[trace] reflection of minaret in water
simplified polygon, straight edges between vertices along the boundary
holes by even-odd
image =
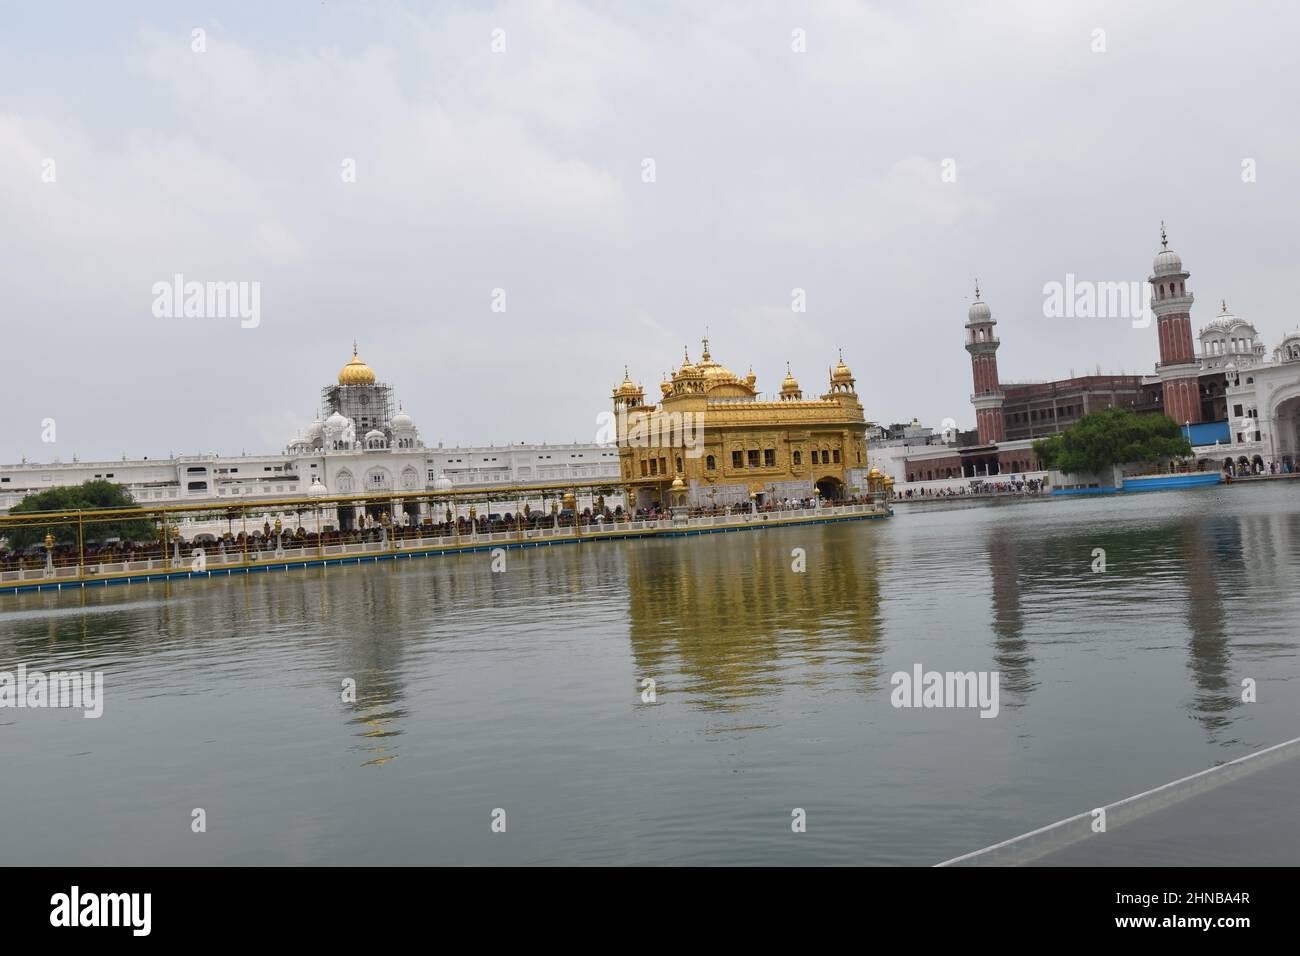
[[[1232,555],[1240,555],[1240,525],[1235,518],[1209,518],[1183,525],[1183,556],[1188,594],[1187,623],[1190,631],[1188,664],[1196,687],[1192,716],[1204,726],[1214,741],[1217,732],[1231,725],[1230,712],[1241,704],[1239,690],[1230,679],[1231,656],[1226,624],[1226,616],[1218,589],[1217,571],[1222,572],[1221,563]],[[1225,535],[1236,539],[1228,543],[1216,540]]]
[[[994,642],[994,659],[1000,673],[999,683],[1003,689],[1025,697],[1035,686],[1030,669],[1034,659],[1028,652],[1028,643],[1023,637],[1023,616],[1016,548],[1012,533],[1002,526],[995,526],[990,533],[987,545],[987,552],[991,574]],[[1021,706],[1025,701],[1004,701],[1005,706]]]

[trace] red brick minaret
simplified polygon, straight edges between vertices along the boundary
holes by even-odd
[[[1005,434],[1002,407],[1004,398],[999,382],[996,355],[1000,343],[992,330],[996,323],[987,304],[980,299],[979,287],[976,281],[976,300],[968,311],[966,348],[972,358],[974,391],[970,399],[975,408],[979,443],[988,444],[1005,441]]]
[[[1151,286],[1151,309],[1155,313],[1159,342],[1159,363],[1156,368],[1162,383],[1164,413],[1180,425],[1202,421],[1199,387],[1199,364],[1195,354],[1190,319],[1193,296],[1184,285],[1190,274],[1184,270],[1180,257],[1168,247],[1167,236],[1162,222],[1162,248],[1154,259],[1153,274],[1149,279]]]

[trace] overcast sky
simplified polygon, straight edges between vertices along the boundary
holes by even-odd
[[[1220,301],[1257,324],[1270,350],[1296,321],[1295,310],[1300,6],[1290,3],[1074,3],[815,4],[529,2],[463,5],[310,0],[304,3],[9,3],[0,8],[0,299],[6,381],[0,461],[277,450],[307,424],[357,339],[361,352],[416,420],[426,444],[591,440],[625,364],[649,392],[708,328],[714,358],[776,392],[788,360],[806,392],[821,392],[841,346],[870,419],[974,422],[963,327],[976,276],[999,324],[1002,379],[1047,379],[1096,370],[1151,371],[1156,333],[1123,319],[1044,319],[1043,285],[1069,274],[1100,281],[1145,280],[1163,221],[1192,278],[1194,326],[1214,318]],[[260,282],[260,323],[252,329],[231,318],[155,318],[153,285],[180,273],[188,280]],[[806,290],[807,312],[792,311],[792,289]],[[492,312],[493,289],[505,289],[506,312]],[[42,442],[43,419],[56,421],[56,442]],[[1258,181],[1242,182],[1245,159],[1254,160]],[[194,52],[194,29],[205,30],[205,52]]]

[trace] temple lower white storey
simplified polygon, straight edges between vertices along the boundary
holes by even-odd
[[[595,482],[619,477],[619,452],[617,446],[589,443],[427,448],[411,416],[399,408],[394,414],[391,386],[377,381],[374,371],[360,359],[354,346],[352,360],[339,372],[337,384],[323,388],[320,414],[307,430],[277,454],[222,456],[214,454],[184,455],[158,460],[149,458],[0,465],[0,513],[5,513],[29,493],[101,479],[124,485],[139,504],[217,504],[296,497],[453,489],[460,486],[508,486],[565,482]]]

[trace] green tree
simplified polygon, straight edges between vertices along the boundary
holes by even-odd
[[[1128,409],[1108,409],[1086,415],[1064,433],[1034,442],[1033,448],[1042,467],[1069,473],[1101,473],[1113,465],[1149,461],[1162,461],[1192,454],[1191,446],[1178,424],[1163,414],[1138,415]]]
[[[56,511],[84,511],[88,522],[95,510],[132,508],[136,505],[129,491],[122,485],[104,480],[90,480],[79,485],[53,488],[27,495],[9,511],[11,515]],[[86,540],[102,540],[113,537],[138,541],[152,541],[158,538],[157,528],[150,517],[132,518],[126,516],[107,521],[98,521],[86,525]],[[21,526],[5,531],[8,547],[13,550],[19,550],[44,539],[47,528],[39,524]],[[48,528],[59,543],[76,543],[77,526],[65,524]]]

